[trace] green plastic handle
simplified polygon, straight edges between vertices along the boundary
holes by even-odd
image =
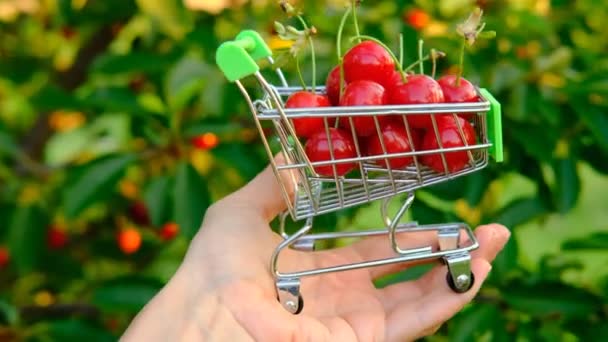
[[[490,110],[488,114],[488,138],[492,145],[489,150],[489,152],[496,162],[503,162],[504,158],[503,151],[503,144],[501,112],[501,105],[487,89],[483,88],[479,90],[483,97],[490,102]]]
[[[216,62],[220,69],[228,80],[232,82],[239,80],[252,75],[259,71],[258,60],[271,56],[272,52],[263,39],[256,31],[250,30],[246,30],[239,33],[234,41],[230,41],[222,43],[216,52]]]

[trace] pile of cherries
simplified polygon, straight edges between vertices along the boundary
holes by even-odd
[[[293,119],[294,128],[298,137],[305,140],[305,151],[311,162],[358,158],[355,140],[362,156],[379,157],[370,161],[381,167],[389,167],[394,170],[403,169],[413,164],[413,156],[385,156],[384,149],[389,154],[470,146],[476,143],[475,131],[470,121],[474,114],[467,113],[447,114],[428,114],[409,115],[342,116],[337,119],[314,115]],[[453,75],[444,75],[437,80],[425,74],[402,73],[398,69],[394,59],[382,45],[370,40],[364,40],[355,45],[345,54],[341,64],[343,76],[339,65],[334,67],[326,79],[326,93],[322,94],[304,90],[293,93],[286,101],[285,108],[308,108],[338,106],[371,106],[479,102],[479,98],[474,86],[464,78]],[[444,152],[446,171],[441,153],[422,154],[417,158],[420,163],[439,173],[462,171],[469,162],[469,153],[465,150],[460,151]],[[344,162],[332,164],[315,166],[315,171],[322,176],[343,176],[358,167],[356,163]],[[326,130],[325,120],[328,125],[329,137]],[[376,119],[381,131],[377,131]],[[405,119],[410,129],[405,128]],[[436,127],[433,123],[432,115],[435,119]]]

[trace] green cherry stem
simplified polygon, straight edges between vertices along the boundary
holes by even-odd
[[[364,35],[359,35],[361,36],[356,36],[351,38],[351,42],[352,41],[356,39],[361,39],[373,41],[383,47],[391,57],[397,66],[398,69],[401,75],[404,82],[404,83],[408,83],[407,78],[401,64],[400,65],[399,60],[395,55],[390,48],[389,48],[381,41],[373,37]]]
[[[360,36],[360,31],[357,16],[357,4],[358,0],[352,0],[351,3],[352,5],[353,19],[355,30],[355,32],[356,36]],[[361,39],[359,39],[359,42],[361,42]]]
[[[432,57],[429,55],[427,55],[423,57],[409,65],[404,69],[405,72],[409,72],[410,71],[417,66],[422,63],[429,60]]]
[[[340,89],[339,93],[340,95],[339,97],[340,99],[343,93],[345,80],[344,78],[344,74],[343,59],[341,45],[342,47],[342,35],[346,20],[350,14],[352,9],[351,7],[348,7],[341,19],[337,34],[336,43],[336,48],[338,60],[340,71]]]
[[[296,55],[296,72],[298,76],[299,80],[304,91],[308,90],[307,89],[307,87],[301,72],[300,66],[300,62],[298,57]],[[314,92],[314,87],[313,89],[313,94]]]
[[[461,47],[459,58],[459,67],[458,74],[456,80],[456,87],[460,87],[460,80],[463,74],[464,64],[464,56],[466,43],[466,39],[463,39],[463,41]]]
[[[399,65],[403,65],[404,53],[404,40],[403,35],[404,34],[400,33],[399,38],[399,51],[400,55],[399,60]]]
[[[298,19],[301,23],[305,30],[307,35],[307,39],[309,43],[311,51],[312,65],[312,92],[316,94],[316,59],[314,43],[309,29],[308,26],[302,16],[298,15],[297,17]]]
[[[424,74],[424,64],[422,60],[423,58],[423,40],[419,40],[418,43],[418,56],[421,61],[419,64],[419,66],[420,74]]]

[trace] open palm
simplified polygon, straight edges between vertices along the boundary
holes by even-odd
[[[472,268],[476,282],[468,292],[461,294],[454,293],[446,283],[446,266],[438,265],[420,279],[391,285],[381,289],[375,288],[372,281],[381,276],[403,270],[405,265],[399,264],[327,274],[303,278],[301,290],[304,298],[304,310],[298,315],[289,314],[278,301],[273,278],[269,270],[270,255],[283,238],[270,230],[269,222],[285,208],[275,175],[268,168],[243,188],[213,205],[207,212],[202,228],[192,243],[183,267],[192,281],[200,283],[200,291],[206,293],[205,308],[198,311],[190,328],[192,333],[181,332],[184,337],[204,331],[218,340],[235,341],[245,340],[266,341],[409,341],[433,333],[475,296],[491,268],[490,263],[508,240],[509,232],[499,224],[478,227],[475,232],[481,247],[473,253]],[[392,251],[386,236],[366,238],[347,247],[331,250],[312,252],[284,250],[279,261],[280,270],[293,271],[389,257]],[[401,246],[435,245],[436,236],[429,233],[401,234],[399,242]],[[210,321],[223,323],[210,328]]]

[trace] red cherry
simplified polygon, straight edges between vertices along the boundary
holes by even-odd
[[[457,76],[453,75],[444,75],[437,81],[441,87],[444,95],[444,99],[446,103],[453,103],[476,102],[479,100],[476,89],[472,83],[461,76],[459,86],[457,86]],[[476,115],[473,113],[459,113],[457,114],[465,119],[471,119]]]
[[[195,148],[203,150],[209,150],[215,148],[219,143],[219,139],[215,133],[211,132],[209,132],[196,136],[191,139],[191,143]]]
[[[401,72],[397,70],[393,70],[393,71],[388,79],[387,83],[385,87],[390,95],[391,90],[403,84],[403,77],[401,76]]]
[[[340,65],[334,67],[328,75],[326,82],[326,92],[329,99],[332,105],[338,106],[340,102]],[[346,80],[345,82],[344,86],[346,86]]]
[[[305,146],[305,151],[311,162],[327,161],[331,160],[330,148],[332,152],[335,160],[350,158],[356,158],[356,152],[355,147],[351,137],[348,133],[340,129],[333,128],[329,128],[329,136],[331,140],[331,146],[325,131],[318,132],[310,137]],[[336,175],[341,176],[346,174],[356,167],[355,163],[336,163]],[[320,175],[325,176],[333,176],[333,169],[332,165],[314,166],[315,171]]]
[[[412,9],[408,11],[404,14],[404,18],[405,22],[417,30],[420,30],[427,26],[430,20],[430,16],[424,10],[415,8],[417,9]]]
[[[449,115],[438,120],[439,139],[441,143],[441,147],[445,149],[465,146],[459,130],[458,125],[462,128],[467,145],[472,146],[476,141],[474,128],[469,122],[459,117],[457,122]],[[469,163],[469,157],[467,151],[444,152],[449,173],[450,172],[455,172],[464,168]],[[421,160],[423,164],[438,172],[443,173],[445,172],[443,161],[440,153],[422,155]],[[429,129],[424,136],[422,144],[422,150],[432,150],[440,148],[434,129]]]
[[[390,123],[382,126],[381,133],[382,140],[388,154],[410,152],[413,150],[403,125]],[[366,151],[368,156],[373,156],[384,155],[379,135],[373,135],[367,142],[367,147]],[[399,169],[404,167],[413,162],[413,157],[389,157],[388,161],[391,168],[394,169]],[[376,164],[383,167],[386,167],[386,159],[378,159],[373,161]]]
[[[327,96],[319,94],[315,94],[307,91],[300,91],[292,94],[287,100],[285,106],[287,108],[303,108],[326,107],[330,107],[331,104]],[[316,117],[306,117],[293,119],[293,123],[296,133],[300,137],[304,137],[306,138],[319,131],[324,129],[324,120],[322,116]],[[327,124],[332,125],[331,119]]]
[[[422,129],[416,129],[410,126],[410,131],[416,152],[417,151],[421,150],[422,143],[422,139],[426,131]],[[407,130],[403,120],[403,116],[391,116],[390,125],[398,127],[398,129],[402,131],[407,135]]]
[[[141,246],[142,242],[142,238],[140,233],[136,228],[130,227],[121,230],[117,236],[117,242],[120,249],[123,253],[128,254],[132,254],[138,251]]]
[[[164,224],[160,231],[159,230],[159,234],[162,240],[167,241],[171,240],[172,239],[179,234],[180,228],[179,230],[179,225],[173,222],[169,222],[165,224]]]
[[[0,246],[0,269],[4,268],[5,267],[9,264],[10,260],[10,254],[7,248],[3,246]]]
[[[73,38],[77,35],[77,31],[72,27],[68,26],[63,26],[61,29],[61,35],[68,40],[72,39]]]
[[[387,95],[384,87],[377,83],[370,81],[361,80],[350,83],[346,88],[340,102],[340,106],[380,106],[387,104]],[[376,133],[375,121],[373,116],[353,116],[352,119],[357,136],[362,137],[366,137]],[[351,118],[345,117],[340,118],[340,126],[351,132],[350,123]],[[387,116],[376,116],[381,125],[388,120]]]
[[[144,202],[140,201],[135,201],[129,208],[129,212],[131,217],[136,224],[143,225],[149,225],[150,221],[149,217],[148,210]]]
[[[440,103],[444,102],[444,97],[440,85],[431,77],[423,74],[407,75],[407,82],[397,86],[389,93],[389,102],[394,105],[415,104],[423,104]],[[430,114],[417,114],[415,115],[408,115],[408,122],[412,128],[423,129],[431,127],[432,123]]]
[[[46,239],[47,237],[47,245],[50,249],[57,250],[62,249],[68,242],[68,236],[64,229],[54,226],[48,228]]]
[[[395,68],[395,64],[390,54],[380,45],[372,41],[364,41],[351,48],[345,55],[343,61],[346,82],[348,83],[359,80],[367,80],[376,82],[384,86],[387,85],[392,73]]]

